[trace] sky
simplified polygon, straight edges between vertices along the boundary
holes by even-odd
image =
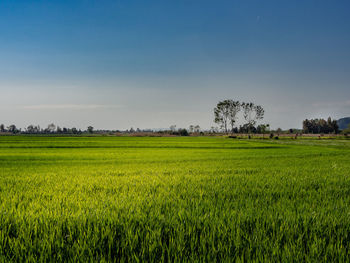
[[[45,127],[50,123],[67,127],[85,128],[90,125],[98,129],[166,128],[172,125],[185,128],[192,124],[207,128],[214,126],[213,109],[219,100],[230,99],[255,103],[265,108],[265,118],[259,123],[269,123],[272,128],[300,128],[305,118],[338,118],[350,116],[350,1],[305,0],[301,1],[267,0],[216,0],[150,0],[146,1],[68,0],[33,1],[29,0],[0,0],[0,123],[7,125],[14,124],[23,128],[33,124]]]

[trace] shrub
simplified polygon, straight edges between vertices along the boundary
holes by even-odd
[[[180,136],[188,136],[189,134],[187,130],[185,129],[180,129],[178,132]]]

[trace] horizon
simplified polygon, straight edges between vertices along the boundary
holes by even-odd
[[[215,125],[213,110],[219,100],[228,99],[257,103],[265,108],[265,118],[259,123],[269,123],[272,129],[301,128],[303,119],[324,118],[338,119],[350,116],[349,84],[350,80],[350,16],[350,3],[346,1],[329,2],[308,0],[301,3],[273,1],[266,3],[258,1],[179,1],[172,3],[151,0],[146,3],[139,1],[59,1],[41,2],[20,0],[15,2],[6,0],[0,3],[0,92],[0,123],[24,128],[31,124],[43,127],[53,123],[61,127],[73,127],[84,129],[91,124],[96,130],[168,128],[172,124],[186,129],[190,125],[199,125],[206,130]]]
[[[150,131],[155,132],[163,131],[167,131],[171,130],[173,125],[169,125],[169,127],[137,127],[132,126],[128,128],[124,129],[120,129],[116,128],[106,129],[95,127],[93,125],[89,125],[86,127],[79,127],[75,125],[71,126],[63,126],[53,122],[43,125],[32,123],[25,127],[18,126],[14,123],[7,124],[1,123],[0,124],[5,126],[6,129],[11,125],[15,125],[18,130],[25,131],[29,125],[35,126],[39,126],[41,130],[48,127],[49,125],[54,124],[56,128],[65,128],[70,129],[75,128],[81,131],[87,131],[89,126],[91,126],[95,132],[102,131],[115,131],[126,132],[131,129],[137,130],[138,128],[142,132],[146,132]],[[296,130],[303,130],[303,127],[292,127],[288,128],[274,127],[268,129],[272,131],[280,129],[284,131],[291,129]],[[217,129],[221,132],[225,132],[217,125],[219,124],[215,124],[208,128],[199,126],[201,131],[209,131],[213,128]],[[189,130],[189,128],[192,124],[186,127],[175,125],[175,130],[179,130],[184,129]],[[234,126],[238,128],[244,125],[244,119],[238,124]],[[338,120],[346,119],[350,118],[350,117],[341,117],[343,118],[336,119],[330,118],[333,120],[340,121]],[[328,118],[313,118],[316,119],[322,119],[326,120]],[[257,126],[261,123],[259,123],[255,126]]]

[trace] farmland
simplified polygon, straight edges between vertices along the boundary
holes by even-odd
[[[130,137],[78,137],[0,136],[0,261],[136,261],[245,261],[249,260],[296,261],[348,261],[350,257],[350,140],[335,139],[331,140],[304,139],[298,140],[243,140],[218,137],[172,137],[168,138]]]

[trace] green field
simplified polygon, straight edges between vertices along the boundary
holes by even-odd
[[[191,261],[284,261],[350,261],[350,140],[244,140],[221,138],[191,137],[156,138],[138,137],[53,137],[1,136],[0,141],[0,261],[120,261],[137,262],[154,261],[158,262]]]

